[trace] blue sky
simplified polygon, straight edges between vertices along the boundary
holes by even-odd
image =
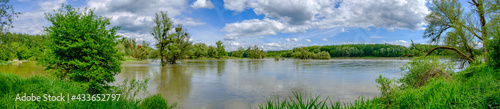
[[[11,32],[34,34],[43,34],[43,27],[51,26],[49,22],[44,19],[44,14],[60,7],[62,3],[81,8],[89,7],[95,9],[96,14],[111,18],[111,26],[121,26],[120,35],[153,44],[155,43],[150,31],[153,25],[152,18],[155,12],[166,11],[176,24],[183,24],[192,35],[191,39],[196,43],[200,42],[215,46],[215,41],[222,40],[228,51],[234,50],[238,47],[244,47],[257,45],[267,50],[276,50],[289,49],[300,46],[325,45],[386,43],[409,46],[411,39],[416,43],[424,43],[428,41],[422,38],[426,24],[424,17],[430,12],[426,6],[429,2],[425,0],[336,0],[12,0],[11,3],[16,11],[24,13],[13,21],[14,28],[10,29]]]

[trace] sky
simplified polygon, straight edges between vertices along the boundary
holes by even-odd
[[[191,34],[191,38],[194,43],[204,43],[215,46],[215,42],[221,40],[229,52],[241,47],[245,47],[256,45],[266,50],[286,50],[301,46],[324,45],[357,44],[392,44],[410,46],[412,40],[416,43],[426,43],[428,39],[423,39],[423,34],[427,24],[424,17],[430,13],[428,0],[11,0],[14,10],[22,13],[12,23],[14,28],[10,29],[11,32],[32,34],[44,34],[43,28],[52,24],[44,18],[44,13],[50,13],[59,8],[64,4],[68,4],[78,8],[92,8],[97,15],[110,18],[111,26],[121,26],[118,34],[129,38],[133,38],[139,42],[145,41],[151,45],[156,44],[151,32],[154,23],[152,19],[157,11],[166,11],[175,24],[182,24]]]

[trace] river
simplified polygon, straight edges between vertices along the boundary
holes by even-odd
[[[176,65],[161,66],[160,63],[152,61],[124,61],[122,65],[122,72],[115,76],[116,80],[114,84],[120,84],[125,78],[143,80],[150,77],[148,92],[151,94],[157,94],[159,93],[171,103],[178,102],[178,108],[192,109],[197,108],[231,108],[229,109],[254,107],[255,108],[260,104],[265,103],[266,99],[278,95],[284,96],[291,95],[293,91],[316,95],[321,95],[323,98],[327,96],[334,100],[350,102],[361,96],[368,98],[379,95],[375,80],[380,75],[390,78],[397,78],[401,76],[400,67],[409,62],[407,59],[401,60],[394,58],[339,58],[341,59],[319,60],[305,60],[289,59],[277,61],[273,59],[264,59],[260,60],[246,59],[206,60],[185,60],[181,61]],[[26,77],[43,73],[43,68],[37,65],[32,61],[28,61],[21,64],[9,65],[0,65],[0,72],[13,73]]]

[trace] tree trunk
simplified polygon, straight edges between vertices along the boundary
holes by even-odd
[[[481,25],[481,29],[483,48],[483,54],[486,54],[488,51],[486,47],[487,47],[486,40],[488,40],[487,33],[486,22],[484,8],[483,2],[482,0],[478,0],[478,2],[475,1],[477,0],[473,0],[474,4],[476,5]],[[488,59],[488,55],[483,55],[485,56],[484,61],[486,62]]]
[[[432,52],[438,49],[447,49],[452,50],[456,52],[460,55],[465,59],[466,59],[470,62],[471,62],[475,61],[471,58],[467,56],[463,53],[457,49],[452,47],[440,46],[441,47],[437,47],[433,49],[426,53],[428,54],[426,56],[430,55]]]

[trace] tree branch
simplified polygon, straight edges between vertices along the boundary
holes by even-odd
[[[467,56],[463,53],[457,49],[452,47],[442,46],[438,47],[437,47],[433,49],[426,53],[428,54],[426,56],[430,55],[432,52],[438,49],[447,49],[452,50],[456,52],[464,58],[468,60],[469,62],[473,62],[474,60]]]

